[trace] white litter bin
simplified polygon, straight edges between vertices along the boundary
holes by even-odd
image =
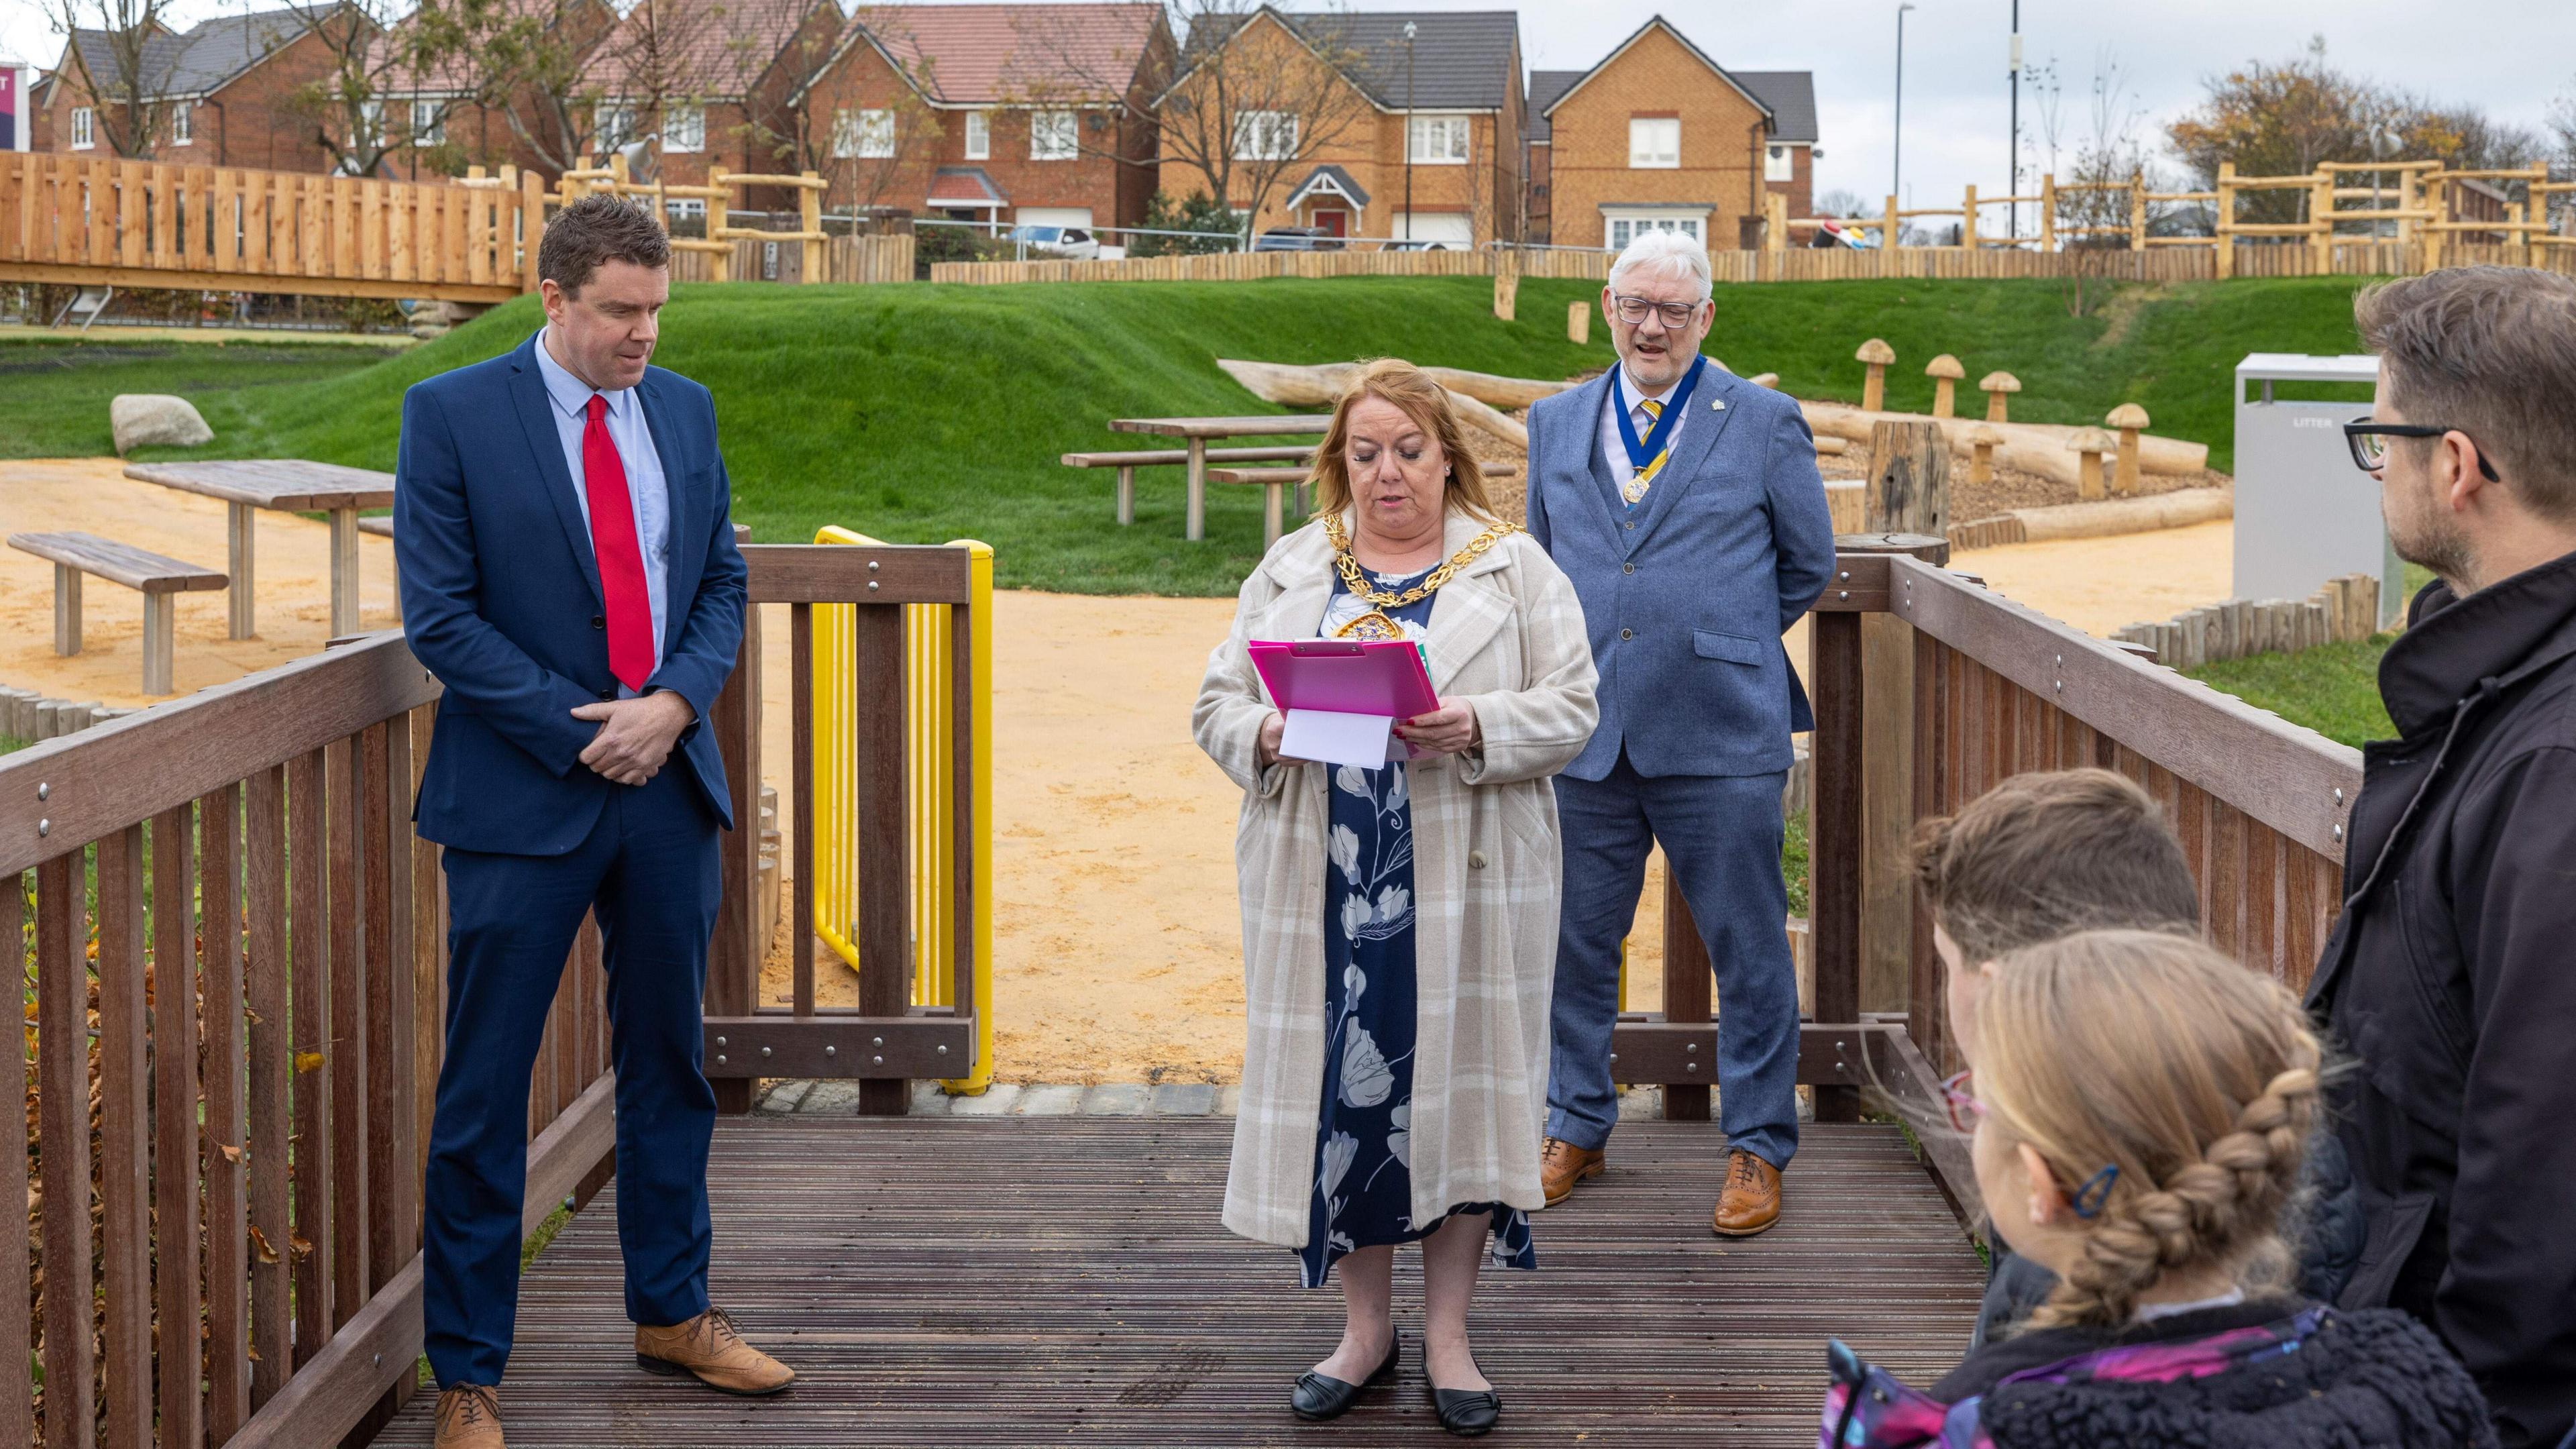
[[[2370,411],[2367,401],[2316,402],[2275,399],[2275,382],[2376,383],[2379,360],[2373,356],[2248,355],[2236,367],[2233,597],[2251,599],[2304,599],[2330,578],[2359,572],[2380,576],[2380,628],[2401,619],[2405,605],[2402,565],[2387,538],[2375,479],[2354,467],[2341,425]]]

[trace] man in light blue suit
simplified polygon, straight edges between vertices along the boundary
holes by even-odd
[[[1711,1227],[1727,1237],[1760,1233],[1778,1218],[1780,1171],[1795,1153],[1798,1010],[1779,859],[1783,832],[1779,801],[1792,756],[1790,736],[1814,723],[1780,638],[1822,592],[1834,565],[1832,529],[1810,433],[1794,400],[1736,378],[1698,354],[1713,319],[1708,257],[1696,239],[1660,230],[1637,238],[1615,261],[1601,300],[1621,365],[1597,380],[1535,404],[1529,416],[1528,528],[1576,585],[1599,672],[1600,727],[1555,783],[1564,832],[1565,886],[1552,1008],[1553,1052],[1543,1182],[1551,1205],[1601,1170],[1617,1107],[1610,1064],[1621,943],[1631,927],[1651,846],[1660,842],[1708,948],[1720,1010],[1717,1079],[1731,1160]]]

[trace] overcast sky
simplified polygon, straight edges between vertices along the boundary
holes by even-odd
[[[2033,68],[2054,60],[2062,83],[2060,143],[2068,149],[2089,130],[2090,94],[2100,58],[2116,58],[2149,133],[2199,100],[2203,78],[2252,59],[2287,60],[2322,33],[2332,62],[2354,72],[2401,83],[2443,102],[2479,102],[2500,120],[2538,127],[2560,97],[2576,97],[2576,0],[2080,0],[2021,0],[2025,60]],[[1889,191],[1895,155],[1896,0],[1778,0],[1757,4],[1672,0],[1536,0],[1519,8],[1526,64],[1537,69],[1583,69],[1659,10],[1725,67],[1810,70],[1816,75],[1823,157],[1817,168],[1817,193],[1841,188],[1874,200]],[[2014,0],[1919,0],[1905,19],[1904,184],[1912,206],[1953,200],[1968,183],[1994,195],[2008,184],[2007,54]],[[60,51],[39,0],[0,0],[0,49],[43,66]],[[1495,9],[1494,0],[1357,0],[1358,9]],[[178,0],[173,14],[185,21],[243,6]],[[2024,137],[2037,135],[2036,100],[2025,82],[2022,112]]]

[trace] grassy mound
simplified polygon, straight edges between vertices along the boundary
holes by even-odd
[[[976,536],[995,545],[1003,584],[1086,592],[1230,593],[1260,553],[1260,489],[1210,487],[1208,542],[1184,543],[1179,470],[1141,473],[1136,526],[1114,526],[1109,472],[1063,469],[1060,452],[1141,445],[1104,427],[1110,417],[1273,412],[1214,368],[1218,356],[1305,363],[1383,355],[1522,376],[1561,377],[1607,366],[1613,356],[1599,325],[1585,348],[1564,340],[1566,306],[1596,295],[1585,282],[1525,281],[1515,324],[1494,321],[1484,278],[1007,286],[680,287],[664,317],[659,362],[706,383],[716,395],[739,518],[763,541],[799,540],[829,522],[912,543]],[[2090,423],[2124,400],[2144,404],[2160,432],[2211,443],[2214,466],[2228,467],[2230,370],[2247,351],[2350,351],[2350,278],[2124,288],[2105,306],[2075,318],[2056,282],[1866,282],[1720,288],[1710,352],[1745,372],[1773,371],[1798,395],[1857,401],[1864,371],[1851,354],[1864,337],[1885,337],[1902,359],[1888,381],[1891,407],[1928,409],[1933,386],[1920,367],[1939,351],[1960,355],[1973,378],[2000,366],[2023,379],[2016,419]],[[538,324],[534,301],[522,299],[438,341],[340,376],[203,395],[181,378],[165,389],[195,396],[220,437],[206,453],[303,457],[390,468],[402,390],[418,379],[508,350]],[[106,392],[148,388],[123,377],[91,402],[103,419]],[[10,376],[0,375],[0,411],[15,411]]]

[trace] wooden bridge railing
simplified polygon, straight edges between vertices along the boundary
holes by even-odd
[[[1856,1120],[1863,1086],[1882,1088],[1925,1120],[1938,1120],[1937,1079],[1956,1066],[1928,918],[1896,870],[1889,870],[1912,930],[1900,947],[1905,964],[1902,1012],[1863,1012],[1863,882],[1872,852],[1907,833],[1865,830],[1874,815],[1910,822],[1954,811],[2012,773],[2096,765],[2130,774],[2161,802],[2184,840],[2212,944],[2296,987],[2305,983],[2338,905],[2345,824],[2360,783],[2359,753],[1993,594],[1972,580],[1905,554],[1857,552],[1868,540],[1847,538],[1831,585],[1811,616],[1813,698],[1810,921],[1815,971],[1813,1020],[1803,1026],[1797,1081],[1815,1087],[1819,1120]],[[1669,884],[1665,896],[1664,1013],[1621,1022],[1613,1039],[1619,1081],[1665,1085],[1667,1115],[1705,1120],[1716,1053],[1708,961],[1685,903]],[[1901,750],[1909,770],[1863,769],[1864,737],[1874,692],[1897,690],[1898,729],[1868,746]],[[1931,1166],[1957,1200],[1968,1171],[1964,1144],[1925,1134]],[[1898,622],[1906,639],[1895,658],[1864,647],[1864,618]]]
[[[532,173],[513,190],[495,184],[419,183],[144,161],[96,155],[0,152],[0,281],[488,302],[500,302],[534,287],[546,194]]]

